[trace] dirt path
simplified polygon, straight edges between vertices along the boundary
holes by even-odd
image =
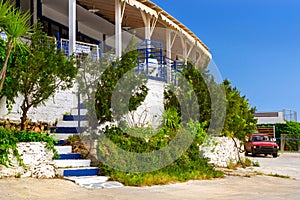
[[[285,199],[294,200],[299,199],[300,193],[300,178],[297,177],[300,172],[300,154],[294,154],[292,155],[286,154],[275,159],[258,157],[253,159],[261,160],[261,167],[252,169],[252,171],[260,171],[264,170],[279,174],[283,172],[283,175],[291,175],[292,178],[281,178],[270,176],[254,176],[250,177],[244,176],[228,176],[223,179],[212,180],[208,181],[191,181],[186,183],[174,184],[165,186],[143,187],[139,188],[135,187],[127,187],[115,189],[86,189],[77,185],[72,182],[58,179],[44,179],[40,180],[28,178],[26,179],[17,179],[13,178],[5,179],[0,179],[0,200],[21,200],[25,199],[36,200],[58,200],[62,199],[79,200],[124,200],[131,199],[146,200],[150,199],[163,200],[182,200],[189,199],[193,200],[206,199],[264,199]]]

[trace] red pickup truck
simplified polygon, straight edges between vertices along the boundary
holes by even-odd
[[[271,136],[267,134],[266,134],[255,133],[251,134],[249,140],[244,142],[245,152],[246,155],[248,155],[248,153],[251,153],[253,157],[254,156],[257,154],[263,154],[266,156],[269,154],[273,156],[273,157],[277,157],[278,155],[278,151],[279,147],[276,143],[274,138]]]

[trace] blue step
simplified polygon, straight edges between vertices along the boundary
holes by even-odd
[[[73,127],[50,127],[50,132],[53,133],[71,133],[75,134],[73,133],[78,133],[82,132],[83,128]]]
[[[91,167],[87,168],[76,168],[64,169],[63,174],[63,176],[94,176],[98,175],[98,173],[99,169],[96,167]]]
[[[59,141],[55,143],[55,145],[60,146],[67,145],[68,143],[64,140],[59,140]]]
[[[81,159],[81,157],[82,159],[81,154],[77,153],[72,153],[70,154],[60,154],[60,159],[59,157],[60,160],[73,159]]]
[[[63,118],[64,121],[78,121],[78,115],[64,115]],[[82,121],[87,120],[87,116],[85,115],[80,115],[80,121]]]

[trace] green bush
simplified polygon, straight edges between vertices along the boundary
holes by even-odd
[[[182,182],[190,180],[199,180],[216,178],[220,178],[224,176],[223,172],[215,170],[213,167],[208,165],[206,159],[200,158],[195,161],[191,161],[188,163],[184,163],[182,159],[179,159],[172,164],[164,168],[151,172],[134,173],[134,172],[130,173],[122,172],[100,164],[100,169],[103,174],[110,176],[111,180],[119,181],[125,185],[130,186],[144,186],[159,185],[178,182]]]
[[[204,128],[207,124],[194,121],[190,121],[183,125],[179,124],[180,120],[178,115],[174,115],[174,111],[167,109],[163,127],[154,134],[152,129],[149,127],[135,128],[127,128],[124,131],[117,127],[107,128],[105,132],[105,136],[118,147],[127,152],[144,153],[151,153],[166,147],[175,140],[178,134],[182,135],[175,145],[180,145],[185,142],[185,139],[190,139],[185,135],[192,135],[194,138],[191,145],[174,161],[169,165],[163,167],[155,171],[143,172],[135,172],[140,170],[136,167],[136,163],[142,161],[137,159],[129,159],[131,162],[116,163],[116,165],[122,166],[122,170],[118,170],[101,163],[99,167],[102,174],[110,176],[112,180],[119,181],[126,185],[132,185],[141,186],[148,185],[163,184],[194,179],[209,179],[217,177],[222,177],[223,173],[215,170],[214,167],[207,164],[207,160],[199,157],[199,147],[203,142],[206,135]],[[107,159],[105,163],[113,163],[117,160],[121,161],[126,160],[116,149],[112,149],[101,140],[99,140],[97,151],[98,155],[103,159]],[[166,158],[167,159],[174,159],[174,153],[178,149],[174,149],[174,152],[170,151]],[[156,160],[160,157],[147,161],[153,164],[160,163]],[[147,169],[143,169],[143,171],[147,171]],[[144,166],[147,167],[147,162]]]
[[[285,141],[285,150],[290,151],[299,151],[300,145],[300,134],[289,134],[285,137],[289,138]]]
[[[14,134],[10,131],[4,129],[0,129],[0,165],[3,165],[7,167],[9,166],[6,164],[11,162],[8,156],[12,152],[14,156],[18,159],[19,163],[22,164],[20,157],[17,150],[17,138],[12,135]]]
[[[54,152],[54,158],[58,158],[58,154],[53,145],[57,142],[56,141],[53,137],[49,136],[45,133],[25,132],[27,131],[12,130],[0,129],[0,164],[5,166],[8,167],[8,165],[7,164],[11,162],[8,156],[11,152],[16,157],[19,163],[19,164],[23,165],[23,163],[17,150],[17,143],[20,142],[46,142],[46,147]]]

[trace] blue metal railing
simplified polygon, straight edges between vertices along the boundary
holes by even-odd
[[[137,49],[139,54],[137,72],[142,73],[149,77],[151,79],[177,84],[177,74],[182,72],[182,70],[184,63],[182,60],[174,60],[163,55],[162,47],[162,43],[154,40],[145,39],[145,40],[138,44]],[[170,74],[168,78],[168,70]]]
[[[164,65],[168,66],[169,68],[170,66],[170,73],[169,82],[175,84],[173,85],[177,85],[178,84],[177,79],[177,75],[178,73],[182,73],[182,71],[184,63],[182,60],[174,60],[166,56],[164,56],[164,62],[163,60]]]
[[[77,41],[76,43],[76,47],[75,51],[77,58],[82,58],[86,56],[87,56],[93,60],[93,61],[97,61],[102,55],[101,44],[100,40],[98,45],[80,42]],[[69,54],[69,41],[65,39],[61,39],[59,43],[58,41],[58,47],[60,46],[66,56],[70,55]]]
[[[167,80],[166,71],[166,67],[163,63],[162,47],[162,43],[154,40],[150,40],[146,39],[145,40],[138,44],[137,49],[139,54],[137,72],[142,73],[149,77],[151,79],[153,79],[166,82]]]

